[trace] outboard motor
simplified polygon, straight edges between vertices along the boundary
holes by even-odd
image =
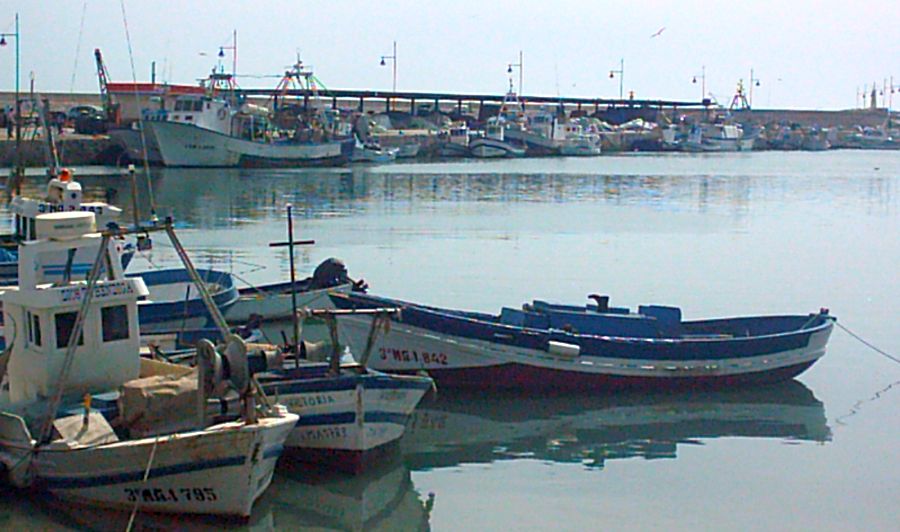
[[[316,267],[312,275],[311,288],[316,289],[328,288],[353,281],[349,277],[347,269],[343,261],[336,258],[328,258]]]

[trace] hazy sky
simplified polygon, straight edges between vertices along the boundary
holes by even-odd
[[[216,65],[219,47],[232,45],[232,30],[238,31],[238,74],[241,87],[274,87],[278,78],[250,77],[280,74],[299,54],[329,88],[391,88],[391,65],[379,66],[380,55],[391,55],[392,40],[398,43],[398,90],[502,93],[507,87],[507,64],[517,62],[519,50],[524,52],[524,94],[618,97],[619,80],[608,77],[624,58],[624,88],[640,98],[700,100],[701,82],[691,83],[705,65],[707,93],[727,105],[740,77],[747,82],[752,67],[761,84],[754,88],[754,106],[835,109],[856,107],[858,90],[894,75],[894,84],[900,86],[900,8],[896,0],[848,1],[759,0],[731,1],[482,1],[208,0],[124,0],[137,80],[150,80],[150,62],[156,61],[158,79],[178,83],[194,83]],[[20,14],[22,86],[28,88],[30,72],[34,72],[36,89],[51,91],[97,91],[93,49],[101,48],[112,80],[131,81],[132,75],[120,0],[1,0],[0,32],[13,32],[14,13]],[[0,90],[12,90],[14,83],[14,42],[7,37],[9,46],[0,48]],[[900,88],[892,105],[900,109]]]

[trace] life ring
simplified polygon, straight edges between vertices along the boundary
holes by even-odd
[[[218,112],[217,110],[217,115],[220,120],[224,120],[226,117],[227,112],[225,108],[219,108]]]

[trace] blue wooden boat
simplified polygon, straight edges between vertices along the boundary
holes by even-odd
[[[149,290],[147,299],[139,303],[139,315],[142,333],[154,332],[175,329],[194,329],[211,325],[211,316],[186,270],[182,268],[156,270],[129,274],[128,277],[141,277]],[[238,301],[239,294],[231,275],[226,272],[198,268],[197,272],[205,283],[216,305],[223,314]]]
[[[537,300],[518,309],[505,308],[497,315],[439,308],[357,293],[330,295],[338,309],[400,308],[400,316],[394,315],[389,333],[379,338],[368,364],[382,371],[427,371],[441,387],[569,390],[629,387],[703,387],[779,381],[799,375],[823,355],[834,321],[826,309],[806,315],[763,316],[684,321],[679,308],[655,305],[642,306],[636,311],[608,306],[608,297],[593,296],[596,302],[585,306],[559,305]],[[352,347],[365,345],[370,318],[363,315],[349,315],[340,318],[344,341]]]

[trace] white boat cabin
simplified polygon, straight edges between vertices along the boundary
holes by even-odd
[[[63,266],[62,281],[48,282],[48,277],[57,278],[41,267],[43,259],[61,254],[73,257],[84,248],[98,250],[103,237],[96,231],[96,214],[88,211],[41,214],[34,219],[35,239],[19,244],[19,286],[5,289],[0,296],[3,308],[5,341],[10,353],[0,401],[7,407],[43,402],[53,395],[66,355],[69,338],[75,326],[79,309],[86,294],[88,271],[72,268],[72,260]],[[89,393],[105,392],[139,376],[140,366],[139,347],[138,299],[149,294],[142,278],[125,278],[115,243],[111,241],[102,258],[105,265],[104,275],[94,285],[92,302],[84,317],[82,334],[78,339],[66,385],[67,397],[77,398]]]
[[[14,235],[17,240],[34,240],[36,236],[35,222],[37,216],[48,213],[81,211],[90,212],[96,214],[96,222],[99,227],[105,227],[110,222],[116,221],[122,213],[121,209],[103,202],[84,202],[82,186],[77,181],[73,180],[69,170],[63,169],[58,177],[51,179],[48,184],[47,193],[45,199],[38,199],[19,196],[13,198],[10,204],[10,209],[14,216]]]

